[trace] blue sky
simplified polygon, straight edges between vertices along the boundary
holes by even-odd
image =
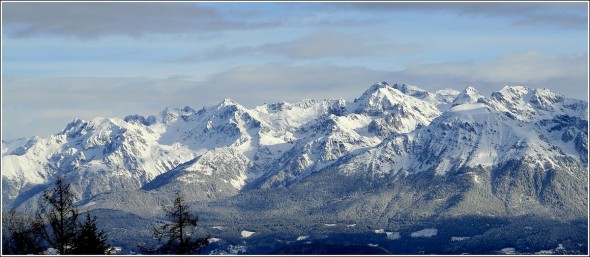
[[[411,2],[350,2],[332,3],[202,2],[152,3],[147,2],[43,3],[2,3],[2,139],[36,136],[44,137],[60,131],[74,118],[115,117],[121,118],[129,114],[152,115],[168,107],[190,106],[196,109],[213,105],[228,97],[248,107],[283,101],[292,102],[304,99],[342,98],[348,100],[358,97],[374,82],[406,83],[431,91],[447,88],[461,89],[473,85],[486,96],[506,85],[523,85],[533,88],[547,88],[573,98],[588,99],[588,4],[584,2],[526,2],[516,3],[470,2],[425,3]]]

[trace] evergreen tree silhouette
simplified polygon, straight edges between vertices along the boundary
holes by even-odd
[[[72,254],[98,255],[107,254],[113,249],[106,243],[107,238],[103,231],[98,231],[96,224],[96,216],[92,217],[90,215],[87,211],[85,221],[81,226],[80,230],[77,236],[74,241],[74,248]]]
[[[153,235],[160,240],[168,238],[167,239],[166,243],[153,251],[147,251],[152,253],[173,254],[198,254],[204,246],[208,245],[210,237],[208,236],[204,238],[196,238],[193,233],[194,228],[198,225],[198,216],[194,215],[189,212],[189,207],[182,196],[178,192],[172,206],[163,208],[170,222],[164,224],[158,228],[154,228]]]
[[[78,228],[77,220],[78,216],[78,210],[73,207],[74,197],[69,184],[66,184],[63,177],[60,177],[56,180],[54,188],[45,191],[42,199],[43,201],[37,214],[36,229],[39,234],[54,248],[61,254],[69,254],[74,246],[74,240],[77,236]]]

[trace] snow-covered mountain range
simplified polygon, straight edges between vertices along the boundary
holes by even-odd
[[[257,195],[289,188],[292,194],[315,195],[323,205],[336,196],[353,196],[354,202],[340,208],[341,216],[365,212],[371,198],[358,196],[377,190],[388,195],[375,215],[376,219],[404,214],[417,216],[415,206],[422,206],[421,216],[470,214],[507,215],[534,213],[573,218],[587,215],[588,147],[588,102],[568,98],[545,89],[532,89],[521,86],[508,86],[486,98],[471,86],[462,91],[444,90],[432,93],[410,85],[380,82],[373,85],[354,101],[337,100],[305,100],[295,103],[266,104],[249,109],[228,98],[217,105],[196,110],[189,107],[169,109],[148,117],[132,115],[123,118],[98,118],[88,121],[77,119],[68,124],[63,131],[47,138],[33,138],[2,142],[2,200],[4,208],[19,207],[34,207],[36,197],[60,175],[72,184],[80,204],[90,208],[89,202],[103,208],[124,209],[109,203],[116,197],[119,204],[127,195],[156,193],[150,197],[165,197],[166,193],[181,189],[197,201],[220,201],[252,192]],[[399,207],[387,207],[397,198]]]
[[[133,115],[123,118],[97,118],[90,121],[74,120],[61,132],[46,138],[31,138],[2,143],[2,160],[3,202],[10,202],[30,188],[48,183],[61,174],[74,182],[80,200],[110,191],[160,187],[178,183],[207,191],[208,198],[233,195],[245,188],[287,186],[329,166],[337,166],[340,173],[407,174],[434,171],[437,176],[469,167],[497,168],[512,160],[523,160],[542,169],[552,169],[564,172],[583,180],[588,160],[587,102],[567,98],[544,89],[531,89],[520,86],[508,86],[486,98],[473,87],[468,87],[461,92],[448,90],[430,93],[413,86],[381,82],[373,85],[352,103],[344,100],[306,100],[296,103],[267,104],[249,109],[230,99],[226,99],[218,105],[195,110],[187,106],[181,109],[166,109],[157,115],[146,117]]]

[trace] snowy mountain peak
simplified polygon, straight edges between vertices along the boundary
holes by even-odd
[[[436,117],[440,115],[440,111],[431,103],[409,95],[404,94],[403,92],[385,83],[378,83],[370,87],[369,90],[365,91],[361,97],[356,99],[351,103],[347,107],[352,113],[376,117],[374,121],[369,125],[369,129],[380,136],[386,136],[394,131],[402,133],[406,133],[412,131],[418,127],[427,125]]]
[[[516,119],[524,121],[529,121],[550,118],[557,114],[576,117],[577,116],[587,119],[588,115],[587,110],[588,102],[564,97],[563,95],[557,94],[547,89],[532,89],[522,86],[507,86],[499,91],[492,93],[491,97],[485,100],[486,103],[500,111],[504,112]]]
[[[565,97],[561,95],[554,93],[547,89],[534,89],[531,97],[529,101],[540,109],[549,111],[553,109],[555,104],[562,103],[565,99]]]
[[[65,135],[70,138],[73,138],[87,135],[89,133],[109,133],[117,133],[120,131],[124,131],[126,121],[116,118],[103,118],[100,117],[92,119],[91,121],[85,121],[80,119],[76,119],[67,125],[65,129],[57,135]]]
[[[377,82],[370,86],[369,89],[366,90],[363,95],[368,94],[370,94],[379,90],[380,89],[390,87],[388,83],[384,81],[379,81],[381,82]]]
[[[491,98],[496,101],[502,102],[504,103],[513,104],[517,102],[525,101],[528,99],[523,99],[524,96],[529,93],[529,89],[523,86],[505,86],[500,90],[492,93]]]
[[[521,85],[514,86],[506,85],[508,86],[504,86],[499,92],[503,93],[501,94],[510,95],[521,96],[528,93],[530,90],[530,89],[526,87]]]
[[[68,123],[61,133],[68,134],[73,130],[75,130],[79,128],[82,125],[86,123],[84,120],[77,118],[75,118],[72,122]]]
[[[385,81],[378,81],[372,86],[379,86],[383,87],[388,86],[390,85]]]
[[[391,87],[385,82],[381,82],[372,85],[367,91],[365,91],[361,97],[354,100],[353,104],[354,104],[353,112],[358,113],[366,113],[370,115],[378,115],[389,110],[393,110],[397,106],[399,106],[406,100],[412,101],[410,97],[405,95],[400,91]]]
[[[476,103],[480,101],[484,98],[476,89],[470,86],[467,86],[453,101],[452,106],[455,106],[468,103],[466,104]]]
[[[225,98],[222,102],[217,105],[218,109],[219,108],[230,106],[237,106],[241,107],[241,105],[237,102],[230,98]]]
[[[141,115],[129,115],[124,118],[124,121],[129,123],[138,122],[146,126],[149,126],[156,123],[158,121],[156,116],[152,115],[148,116],[147,118]]]
[[[188,106],[186,106],[182,109],[181,110],[182,112],[187,113],[196,113],[196,111],[192,108]]]
[[[463,93],[464,92],[471,94],[479,94],[479,91],[473,87],[472,86],[468,86],[464,89]]]
[[[170,108],[166,108],[162,111],[161,111],[159,116],[160,116],[161,121],[165,123],[166,124],[168,124],[176,120],[179,116],[179,110],[177,109]]]

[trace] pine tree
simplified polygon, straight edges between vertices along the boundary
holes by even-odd
[[[161,240],[167,237],[167,242],[162,246],[155,250],[156,253],[171,254],[192,254],[199,253],[203,246],[208,245],[210,237],[202,238],[195,238],[192,232],[198,223],[198,216],[194,215],[189,212],[189,208],[186,204],[184,199],[181,195],[177,193],[172,207],[165,207],[163,208],[170,222],[163,225],[159,228],[154,228],[154,236],[160,240]]]
[[[87,211],[85,222],[82,224],[77,236],[74,241],[74,248],[71,254],[75,254],[90,255],[88,254],[97,255],[108,254],[112,249],[106,242],[107,238],[103,231],[98,231],[96,224],[96,216],[92,217],[90,215]]]
[[[78,223],[77,225],[78,211],[73,207],[74,197],[69,184],[64,184],[64,177],[59,177],[55,183],[55,187],[44,192],[41,205],[37,215],[36,230],[47,242],[61,254],[66,254],[70,253],[73,247],[73,242],[77,235]]]

